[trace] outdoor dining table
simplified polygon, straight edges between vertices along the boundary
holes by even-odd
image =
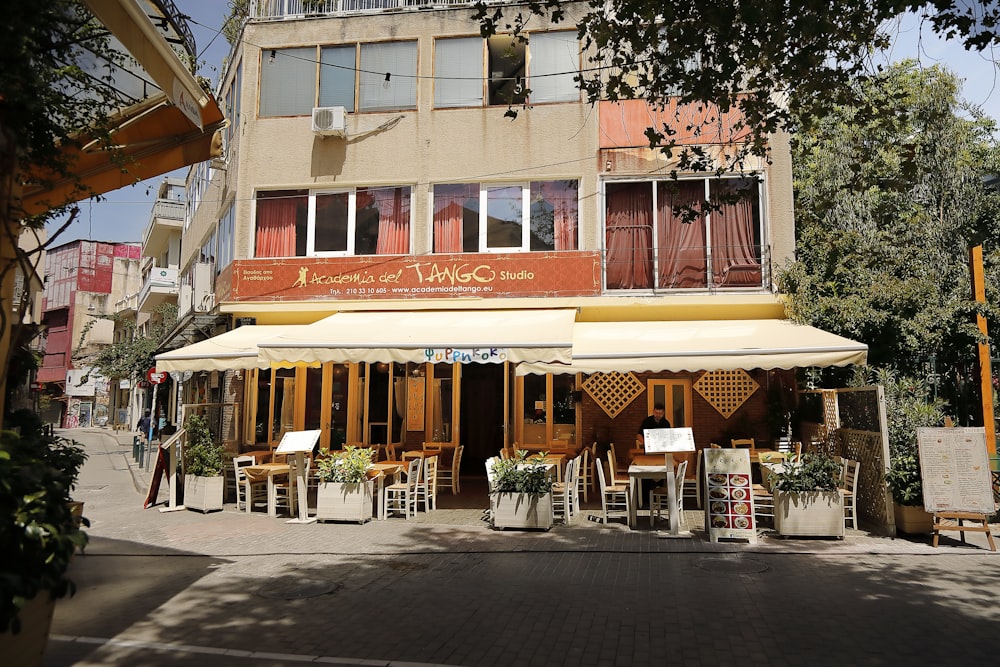
[[[276,504],[276,497],[274,481],[275,477],[283,474],[287,475],[290,471],[290,465],[286,463],[264,463],[245,467],[244,472],[247,477],[247,484],[252,481],[259,481],[266,477],[267,481],[267,500],[268,516],[274,517],[277,516]],[[247,513],[251,512],[251,505],[248,492]]]
[[[272,451],[268,449],[269,450],[255,450],[242,453],[240,456],[249,456],[254,457],[255,464],[267,463],[271,461],[272,455]]]
[[[391,476],[393,479],[391,483],[399,483],[402,473],[406,468],[406,462],[402,461],[384,461],[373,463],[369,469],[377,472],[377,519],[382,521],[386,515],[385,482],[386,478]]]
[[[666,480],[668,495],[668,510],[670,526],[670,532],[663,536],[680,536],[679,526],[680,522],[679,507],[679,500],[676,493],[674,469],[673,464],[667,466],[666,457],[661,454],[657,455],[644,454],[636,456],[628,469],[629,478],[630,498],[628,517],[628,524],[630,528],[635,528],[638,521],[638,495],[640,486],[639,479]]]
[[[555,467],[556,477],[556,482],[562,482],[563,470],[567,456],[566,454],[561,454],[550,453],[545,456],[533,455],[528,457],[527,460],[530,463],[541,463],[547,465],[551,465]]]

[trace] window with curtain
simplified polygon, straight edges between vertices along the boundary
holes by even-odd
[[[529,102],[534,104],[552,102],[563,102],[580,101],[580,92],[574,78],[580,67],[580,53],[579,42],[575,32],[552,32],[532,33],[529,37]]]
[[[262,50],[260,82],[260,117],[268,117],[306,115],[310,114],[315,102],[316,60],[316,49],[311,47],[301,48]]]
[[[532,182],[525,184],[486,184],[476,183],[435,185],[433,192],[433,249],[434,253],[547,251],[578,250],[578,221],[579,189],[578,180]]]
[[[605,282],[607,290],[702,289],[709,287],[762,287],[762,218],[760,208],[760,184],[754,178],[724,178],[671,181],[613,182],[605,186],[605,245],[606,251]]]
[[[411,206],[411,188],[407,186],[357,188],[334,191],[277,191],[258,194],[256,222],[256,257],[322,256],[392,254],[407,254],[410,250]]]
[[[360,49],[359,94],[359,111],[379,111],[416,109],[417,42],[413,41],[366,44],[362,44]]]
[[[482,106],[484,101],[483,68],[484,49],[482,38],[452,38],[435,40],[434,103],[435,108],[475,107]]]

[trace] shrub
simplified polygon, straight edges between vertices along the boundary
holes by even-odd
[[[774,488],[788,493],[819,491],[832,491],[837,490],[842,466],[826,454],[818,453],[806,453],[798,463],[785,463],[781,471],[774,474]]]
[[[344,451],[336,454],[330,455],[328,450],[323,450],[323,456],[317,459],[317,478],[320,482],[333,483],[357,483],[364,482],[368,479],[367,472],[372,463],[373,451],[367,448],[348,446]]]
[[[549,477],[547,468],[541,461],[546,453],[542,453],[528,458],[528,452],[524,450],[518,450],[515,457],[508,459],[502,459],[494,463],[492,471],[493,478],[492,487],[492,493],[522,493],[536,496],[551,492],[552,483]]]
[[[185,474],[204,477],[218,476],[222,474],[224,457],[224,450],[221,444],[216,442],[205,418],[199,415],[192,415],[187,419],[185,426],[187,437],[183,453],[185,468]]]

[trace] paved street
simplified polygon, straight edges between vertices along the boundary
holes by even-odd
[[[767,539],[757,546],[660,539],[652,532],[580,520],[545,533],[488,530],[479,508],[438,510],[415,521],[393,519],[365,524],[298,524],[227,509],[209,514],[141,509],[148,479],[131,461],[131,439],[98,429],[65,432],[86,444],[90,456],[76,494],[92,522],[90,546],[70,567],[78,595],[58,602],[45,665],[280,665],[310,662],[355,665],[696,665],[993,664],[1000,651],[1000,555],[988,552],[984,537],[970,536],[968,545],[949,538],[936,550],[925,540],[887,539],[852,530],[845,541]]]

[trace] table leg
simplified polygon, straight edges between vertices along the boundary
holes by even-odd
[[[377,515],[377,520],[384,520],[386,511],[385,506],[386,502],[385,501],[384,483],[385,475],[380,473],[377,477],[377,490],[378,496],[377,500],[378,504]]]
[[[251,484],[249,478],[245,478],[244,481],[245,488],[244,491],[244,495],[246,502],[246,510],[247,514],[251,514],[251,507],[252,505],[250,493],[251,493]]]
[[[268,517],[276,517],[276,493],[273,475],[268,475],[267,481],[268,495]]]
[[[636,502],[637,490],[639,485],[636,477],[630,475],[629,482],[630,503],[628,509],[628,522],[629,528],[635,528],[637,521],[637,506]]]
[[[668,509],[670,525],[670,533],[673,535],[679,535],[679,522],[678,499],[676,493],[675,475],[672,467],[668,466],[667,473],[666,482],[668,489]]]

